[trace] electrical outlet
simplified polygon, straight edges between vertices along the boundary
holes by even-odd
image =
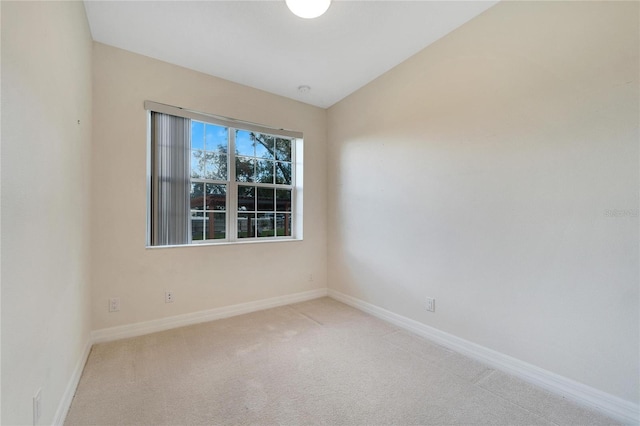
[[[114,297],[109,299],[109,312],[115,312],[120,311],[120,300],[118,297]]]
[[[170,303],[174,302],[174,295],[172,291],[166,291],[165,294],[165,303]]]
[[[435,299],[431,298],[427,298],[426,301],[426,307],[425,305],[426,310],[431,312],[435,312]]]
[[[308,276],[308,280],[309,282],[313,282],[313,274],[309,274]]]
[[[38,424],[41,414],[41,389],[42,391],[41,387],[36,393],[33,398],[33,422],[34,426]]]

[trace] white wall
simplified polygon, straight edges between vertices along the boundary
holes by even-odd
[[[94,43],[94,108],[92,179],[92,313],[96,329],[140,322],[326,287],[326,110],[321,109],[101,44]],[[304,135],[304,241],[172,248],[145,248],[147,119],[143,104],[145,100],[153,101],[280,128],[302,131]],[[121,312],[108,313],[108,297],[121,297]],[[164,304],[164,290],[173,290],[176,302]]]
[[[42,388],[42,412],[40,424],[51,424],[76,365],[81,360],[90,329],[88,269],[89,263],[89,168],[92,106],[91,59],[92,42],[82,2],[8,2],[2,1],[2,146],[1,180],[2,188],[2,425],[32,424],[32,398],[38,388]]]
[[[329,171],[329,287],[479,344],[636,403],[639,391],[638,148],[639,4],[635,2],[502,2],[336,105],[328,111]],[[436,313],[426,312],[423,307],[426,296],[436,297]],[[632,209],[618,217],[607,216],[612,209]]]

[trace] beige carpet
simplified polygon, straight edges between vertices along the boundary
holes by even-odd
[[[275,425],[401,425],[430,424],[573,425],[616,424],[612,420],[508,376],[329,298],[316,300],[154,334],[94,346],[85,369],[65,423],[69,425],[116,424],[139,425]]]

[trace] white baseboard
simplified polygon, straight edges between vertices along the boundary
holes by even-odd
[[[96,330],[91,333],[91,343],[98,343],[138,336],[185,326],[243,314],[290,304],[327,296],[327,288],[323,288],[304,292],[281,296],[228,306],[190,313],[154,320],[120,326]]]
[[[76,366],[55,414],[54,425],[63,425],[92,346],[96,343],[137,336],[170,329],[219,319],[328,296],[389,322],[397,326],[434,341],[451,349],[485,363],[497,369],[518,377],[528,382],[581,404],[595,409],[626,424],[640,424],[640,407],[633,403],[503,354],[463,339],[334,290],[324,288],[315,290],[202,311],[122,326],[96,330],[91,333],[82,355]]]
[[[640,424],[640,406],[633,403],[538,367],[463,339],[384,309],[348,295],[329,289],[328,295],[337,300],[389,322],[397,326],[429,339],[453,350],[520,378],[530,383],[589,407],[618,420],[626,424]]]
[[[62,398],[61,399],[55,414],[53,424],[55,426],[61,426],[63,425],[77,388],[85,365],[90,353],[92,345],[89,338],[85,344],[81,357],[78,360],[66,388]]]

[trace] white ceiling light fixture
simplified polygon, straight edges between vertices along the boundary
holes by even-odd
[[[315,18],[320,16],[326,12],[331,4],[331,0],[286,0],[286,4],[292,13],[302,18],[309,19]]]

